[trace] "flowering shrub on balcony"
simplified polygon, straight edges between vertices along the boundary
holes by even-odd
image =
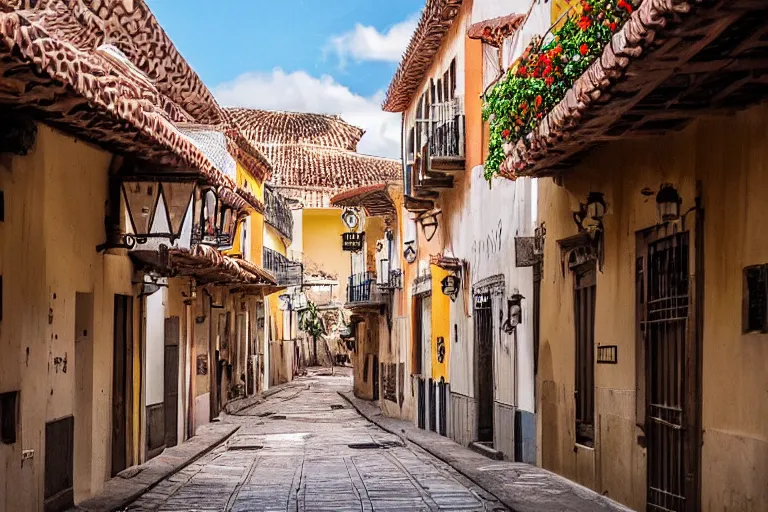
[[[485,164],[485,178],[490,179],[497,173],[505,157],[503,147],[504,143],[514,143],[534,130],[537,125],[564,97],[573,84],[599,55],[612,36],[626,21],[633,10],[632,0],[582,0],[581,11],[571,14],[561,27],[552,32],[554,37],[544,44],[542,38],[534,38],[518,61],[484,98],[483,119],[490,122],[489,155]]]

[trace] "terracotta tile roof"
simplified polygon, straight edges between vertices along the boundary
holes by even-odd
[[[408,108],[417,89],[424,79],[427,71],[439,49],[445,36],[458,14],[462,4],[462,0],[427,0],[419,22],[390,85],[383,106],[384,110],[390,112],[402,112]]]
[[[271,182],[284,196],[300,200],[307,207],[325,208],[330,206],[330,198],[340,190],[402,179],[402,163],[397,160],[360,154],[349,148],[354,148],[364,132],[335,116],[243,109],[226,109],[227,115],[253,145],[265,154],[274,169]]]
[[[662,134],[683,128],[698,115],[712,111],[726,112],[739,109],[765,99],[768,61],[754,57],[767,54],[768,48],[765,2],[751,0],[732,0],[724,2],[702,2],[698,0],[644,0],[603,50],[602,54],[573,85],[561,102],[552,109],[531,134],[516,143],[505,145],[506,160],[501,164],[500,175],[512,179],[520,175],[547,176],[570,169],[586,152],[599,145],[614,140]]]
[[[359,154],[355,152],[320,146],[291,144],[266,146],[262,148],[275,170],[272,182],[276,187],[291,186],[316,187],[338,191],[344,189],[395,180],[402,179],[402,163],[396,160]]]
[[[263,211],[263,205],[249,192],[240,190],[235,182],[215,166],[196,145],[177,128],[174,121],[192,120],[188,114],[157,89],[157,81],[150,80],[115,47],[104,47],[94,50],[83,41],[91,41],[84,34],[87,30],[76,16],[83,15],[83,0],[53,0],[35,2],[33,8],[10,10],[16,2],[1,0],[0,5],[0,104],[10,104],[43,117],[46,122],[115,152],[133,156],[167,172],[197,173],[205,182],[234,189],[253,206]]]
[[[263,146],[273,144],[310,144],[348,150],[355,151],[359,141],[365,133],[362,129],[349,124],[337,115],[332,115],[237,108],[225,108],[225,112],[229,115],[232,121],[243,133],[248,139],[256,141]]]
[[[67,40],[80,51],[92,52],[103,45],[113,45],[149,78],[158,91],[178,105],[196,122],[211,124],[220,122],[220,108],[207,88],[178,51],[143,0],[66,0],[69,10],[76,23],[67,22],[47,25],[58,38]],[[43,13],[46,4],[55,5],[61,0],[31,2],[27,0],[2,0],[13,9]],[[37,8],[24,7],[37,4]]]

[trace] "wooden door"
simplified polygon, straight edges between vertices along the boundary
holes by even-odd
[[[475,360],[475,394],[477,405],[477,412],[478,442],[493,442],[493,409],[494,395],[493,348],[492,344],[493,336],[492,302],[490,293],[481,293],[474,296],[474,316]]]
[[[432,299],[430,295],[422,297],[421,303],[422,309],[420,320],[421,320],[421,333],[422,337],[421,341],[422,353],[421,355],[422,361],[421,367],[424,378],[428,379],[432,377],[432,343],[431,339]]]
[[[700,441],[699,413],[700,401],[698,343],[696,323],[695,276],[691,262],[696,253],[692,246],[692,231],[678,230],[676,226],[665,225],[638,235],[637,285],[638,318],[639,322],[638,335],[642,351],[644,370],[643,402],[645,411],[644,426],[647,445],[647,506],[648,510],[691,511],[698,509],[698,467],[700,459]]]
[[[112,445],[111,450],[112,456],[111,473],[113,477],[128,466],[128,454],[127,429],[129,384],[132,374],[131,365],[129,359],[129,346],[132,342],[132,328],[133,316],[132,311],[133,297],[124,295],[114,295],[113,326],[113,368],[112,391]]]
[[[74,505],[73,474],[74,467],[73,463],[74,447],[74,416],[69,416],[58,420],[46,423],[45,434],[45,444],[44,475],[45,481],[44,512],[56,512],[68,510]]]
[[[165,318],[165,330],[164,335],[165,341],[164,364],[164,434],[166,448],[174,446],[178,443],[178,414],[179,392],[179,351],[180,329],[180,316]]]

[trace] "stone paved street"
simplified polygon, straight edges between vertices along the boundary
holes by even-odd
[[[127,510],[190,511],[200,510],[255,511],[390,511],[445,510],[466,511],[506,509],[486,493],[443,463],[414,445],[404,446],[399,438],[380,429],[360,416],[337,392],[351,389],[351,378],[348,372],[341,376],[311,374],[296,381],[264,402],[222,420],[242,425],[237,433],[226,442],[183,470],[163,482],[129,506]]]

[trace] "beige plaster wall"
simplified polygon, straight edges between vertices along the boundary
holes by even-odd
[[[544,276],[542,284],[541,344],[539,359],[540,419],[538,424],[541,465],[640,510],[645,507],[646,455],[636,440],[641,431],[636,427],[635,322],[635,232],[656,224],[655,200],[639,193],[645,186],[657,191],[662,182],[673,182],[683,198],[682,212],[693,206],[699,179],[704,213],[704,308],[702,390],[703,447],[702,452],[702,510],[765,510],[768,505],[768,399],[768,334],[741,334],[742,267],[768,261],[768,239],[762,224],[768,213],[764,192],[768,183],[768,106],[763,105],[730,117],[702,119],[682,132],[641,141],[616,143],[597,150],[577,168],[564,176],[561,187],[549,179],[540,180],[539,210],[547,227]],[[563,275],[556,240],[577,233],[571,214],[590,191],[605,192],[610,212],[605,218],[605,270],[597,276],[595,344],[618,344],[618,365],[595,365],[595,449],[575,447],[573,398],[574,346],[572,275]]]
[[[96,246],[104,241],[104,205],[107,198],[107,173],[111,158],[110,154],[41,125],[32,152],[24,157],[5,155],[0,156],[0,188],[5,192],[5,221],[0,224],[0,272],[3,276],[3,318],[0,322],[0,392],[20,390],[20,428],[16,445],[0,445],[0,511],[35,510],[42,508],[44,488],[45,423],[81,411],[91,411],[90,418],[75,417],[75,442],[79,449],[75,457],[75,493],[78,500],[100,489],[109,472],[110,459],[113,298],[114,293],[132,294],[130,262],[125,255],[106,255],[96,252]],[[77,292],[93,294],[93,334],[88,356],[80,361],[92,361],[92,367],[77,368],[75,364],[75,298]],[[89,392],[76,396],[75,382],[91,387]],[[34,457],[21,464],[21,450],[34,450]],[[88,373],[81,379],[75,378],[80,371]]]

